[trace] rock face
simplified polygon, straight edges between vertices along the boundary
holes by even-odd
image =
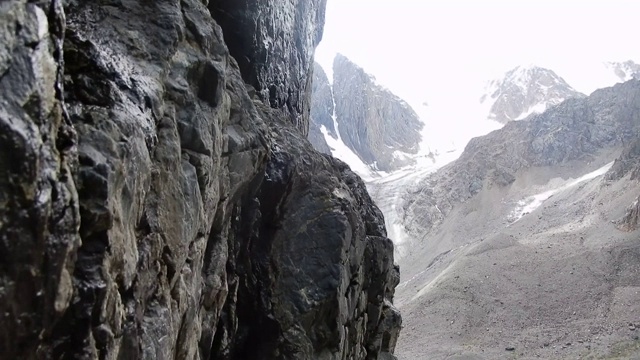
[[[291,122],[306,135],[308,129],[308,114],[310,103],[310,93],[306,90],[311,86],[313,55],[315,47],[321,39],[326,5],[326,0],[285,0],[274,7],[264,0],[219,0],[211,2],[209,6],[212,15],[224,30],[224,36],[232,56],[237,60],[244,81],[254,87],[258,91],[260,98],[274,108],[287,108],[290,114]]]
[[[611,168],[606,175],[606,179],[610,181],[614,180],[618,180],[628,175],[631,180],[635,180],[640,179],[640,139],[635,139],[627,143],[622,153],[615,161]]]
[[[340,134],[344,143],[354,151],[365,163],[383,171],[390,171],[411,163],[402,153],[415,154],[419,149],[421,123],[417,115],[407,103],[376,83],[372,76],[343,56],[338,54],[334,60],[333,69],[333,88],[335,103],[335,112],[339,126]]]
[[[640,221],[640,196],[626,209],[626,212],[624,216],[616,222],[618,228],[624,231],[633,231],[638,229],[638,225]]]
[[[503,123],[515,120],[521,120],[533,113],[541,113],[550,106],[556,105],[569,98],[580,98],[585,96],[575,90],[560,77],[551,70],[535,66],[523,67],[519,66],[507,72],[503,78],[491,81],[487,86],[486,92],[479,101],[484,104],[490,104],[490,108],[488,118]]]
[[[196,0],[124,1],[117,2],[69,1],[64,9],[58,0],[37,2],[14,0],[1,3],[0,56],[0,85],[4,101],[0,103],[0,163],[8,170],[0,175],[0,345],[5,359],[91,358],[162,359],[310,359],[391,358],[402,319],[391,303],[399,277],[380,211],[371,201],[361,180],[341,162],[315,152],[306,140],[308,83],[312,52],[321,34],[324,1],[291,1],[274,7],[258,1],[204,3]],[[260,13],[258,26],[246,27]],[[210,16],[220,17],[223,29]]]
[[[40,340],[45,338],[50,345],[53,330],[74,297],[74,280],[75,254],[82,240],[79,233],[80,219],[76,183],[74,178],[77,160],[76,136],[70,117],[66,114],[63,93],[62,43],[65,28],[64,13],[60,1],[51,1],[41,5],[24,1],[5,1],[0,4],[0,96],[0,210],[0,316],[0,337],[1,357],[7,359],[46,357],[50,352],[50,346],[41,345]]]
[[[640,139],[636,139],[625,146],[621,155],[615,161],[610,170],[606,174],[605,179],[609,182],[617,181],[628,176],[629,180],[640,180]],[[633,231],[637,229],[640,222],[640,197],[633,201],[628,207],[624,216],[616,221],[618,228],[624,231]]]
[[[375,170],[390,171],[415,162],[409,156],[418,152],[421,138],[420,130],[423,126],[417,115],[407,103],[376,83],[373,77],[339,53],[334,60],[333,75],[333,88],[320,65],[315,65],[309,139],[316,149],[322,152],[331,153],[325,136],[330,136],[350,149],[365,164]],[[320,131],[323,126],[326,130],[326,135]],[[333,115],[338,126],[337,130],[334,125]]]
[[[244,261],[246,248],[238,248],[238,262],[242,269],[239,282],[241,291],[249,283],[249,291],[238,292],[238,305],[232,304],[228,311],[246,316],[247,338],[237,344],[242,351],[231,357],[243,359],[261,358],[356,359],[387,357],[393,352],[401,320],[391,302],[395,287],[399,281],[399,270],[393,263],[393,244],[386,236],[382,214],[369,197],[363,182],[343,163],[329,156],[315,153],[301,134],[278,124],[275,117],[271,122],[275,142],[284,146],[274,147],[258,198],[243,210],[245,218],[260,231],[247,234],[251,262]],[[266,346],[261,348],[254,345],[265,333],[265,329],[275,329],[274,338],[263,340]],[[240,306],[249,308],[251,316],[237,310]],[[235,321],[231,321],[228,328],[233,329]],[[279,347],[271,348],[274,341]]]
[[[333,121],[334,109],[333,90],[325,72],[319,64],[315,62],[314,67],[310,121],[309,140],[315,149],[326,154],[331,154],[331,150],[328,145],[324,135],[321,130],[321,126],[326,130],[328,135],[333,137],[334,139],[338,139],[337,130],[334,126],[334,119]]]
[[[558,165],[575,160],[589,161],[601,151],[616,149],[636,138],[640,128],[640,81],[632,80],[612,87],[598,90],[587,98],[571,99],[523,122],[510,122],[501,129],[482,137],[472,139],[459,159],[421,182],[412,192],[406,195],[404,206],[404,222],[412,235],[421,239],[433,226],[438,224],[456,205],[469,199],[484,189],[509,185],[514,181],[519,171],[534,167]]]

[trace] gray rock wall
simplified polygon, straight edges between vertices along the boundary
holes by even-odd
[[[76,133],[66,112],[63,95],[62,41],[65,29],[64,13],[60,1],[39,2],[5,1],[0,4],[0,133],[0,349],[2,359],[26,359],[50,353],[50,341],[54,327],[58,323],[74,297],[74,280],[75,254],[81,243],[78,194],[74,177],[77,162]]]
[[[379,170],[390,171],[411,163],[411,159],[398,158],[393,155],[395,150],[415,155],[419,149],[421,123],[417,115],[408,104],[387,90],[376,84],[372,78],[359,67],[342,55],[337,55],[334,61],[333,72],[333,88],[335,103],[335,113],[338,120],[340,133],[343,140],[366,164],[376,164]]]
[[[313,52],[322,37],[326,0],[287,0],[275,2],[268,0],[216,0],[209,3],[212,15],[222,28],[231,54],[238,62],[244,81],[256,88],[261,99],[274,108],[287,108],[290,114],[290,122],[305,134],[308,132],[308,114],[310,107],[310,90],[312,79]]]
[[[392,355],[400,325],[400,316],[391,303],[398,276],[382,216],[369,197],[361,180],[341,163],[313,151],[305,138],[305,113],[291,103],[298,93],[305,97],[304,81],[285,77],[277,89],[287,89],[288,100],[263,105],[264,93],[273,79],[267,76],[245,85],[255,68],[266,74],[282,69],[310,71],[294,59],[301,49],[311,54],[318,37],[302,46],[278,48],[273,59],[244,72],[226,47],[222,29],[212,19],[207,4],[197,0],[123,1],[116,2],[68,1],[63,10],[61,2],[13,0],[2,2],[0,38],[0,87],[4,102],[0,102],[0,165],[7,170],[0,175],[0,344],[3,358],[199,359],[203,358],[306,359],[380,358]],[[249,39],[283,26],[281,14],[290,14],[289,3],[271,8],[259,1],[244,4],[264,17]],[[295,22],[295,29],[321,29],[320,15]],[[324,10],[323,2],[301,1],[299,8]]]
[[[328,154],[332,154],[321,130],[321,126],[324,126],[329,135],[338,140],[337,130],[334,127],[333,114],[334,116],[334,108],[333,91],[327,75],[319,64],[314,63],[314,67],[312,93],[312,99],[310,115],[310,125],[308,138],[312,145],[319,151]]]

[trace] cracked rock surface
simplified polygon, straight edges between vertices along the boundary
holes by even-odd
[[[262,1],[225,2],[178,0],[60,1],[11,0],[0,3],[0,167],[0,237],[0,357],[10,359],[308,359],[391,358],[402,320],[391,303],[399,277],[381,214],[368,195],[362,181],[342,163],[313,150],[306,139],[313,48],[320,39],[324,13],[324,1],[292,1],[274,6]],[[247,32],[247,20],[223,18],[238,11],[250,17],[262,13],[257,27]],[[234,30],[250,38],[273,40],[248,43],[233,37]]]

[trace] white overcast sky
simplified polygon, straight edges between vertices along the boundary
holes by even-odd
[[[640,16],[640,2],[613,0],[604,1],[553,0],[486,0],[482,1],[458,0],[328,0],[324,36],[315,57],[325,68],[330,67],[336,51],[344,54],[376,77],[379,82],[413,103],[421,99],[430,102],[445,92],[480,91],[470,89],[480,82],[490,80],[518,65],[537,65],[551,68],[577,89],[589,93],[595,85],[593,66],[605,61],[639,60],[638,27]]]

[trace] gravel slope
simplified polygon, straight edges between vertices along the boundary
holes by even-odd
[[[524,359],[535,358],[558,359],[640,359],[640,244],[638,232],[620,232],[612,222],[623,216],[626,209],[640,193],[640,184],[627,178],[608,183],[600,176],[566,187],[573,179],[553,178],[543,184],[532,181],[536,173],[521,174],[510,189],[486,190],[452,211],[426,241],[413,246],[400,263],[403,279],[397,290],[396,302],[403,314],[404,326],[396,352],[399,359]],[[509,216],[520,199],[557,188],[563,188],[545,201],[536,209],[515,222]],[[603,160],[596,164],[583,164],[585,174],[607,162]],[[554,173],[557,169],[544,168],[537,173]]]

